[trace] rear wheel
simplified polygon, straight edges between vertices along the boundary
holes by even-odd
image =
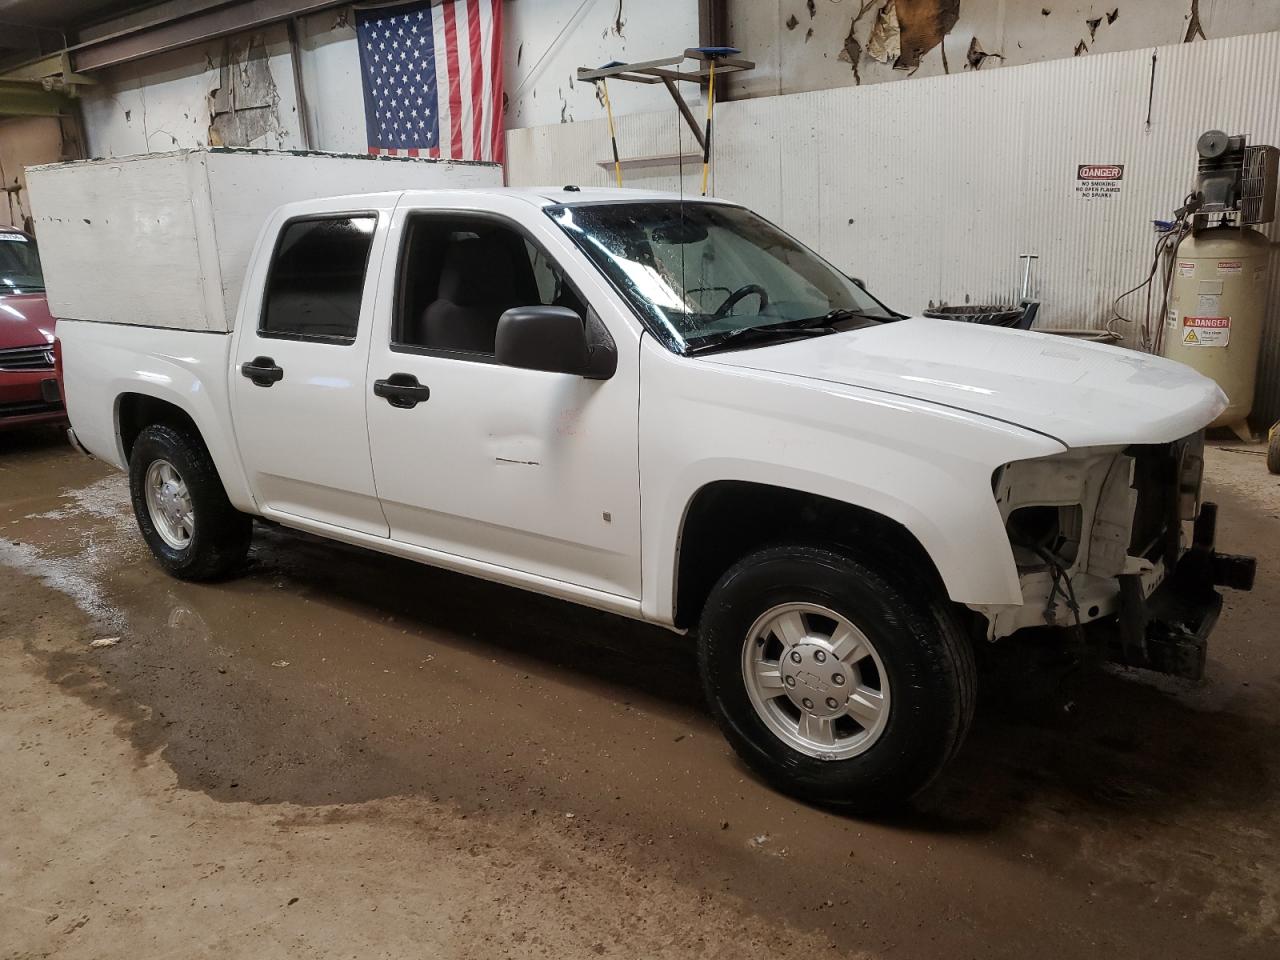
[[[1270,429],[1267,457],[1266,461],[1269,471],[1274,474],[1280,474],[1280,423],[1278,423]]]
[[[206,448],[198,438],[164,424],[146,427],[136,439],[130,457],[130,492],[140,531],[156,559],[173,576],[189,580],[207,580],[223,577],[244,559],[251,541],[252,518],[236,510],[230,503]]]
[[[810,801],[846,805],[871,813],[902,802],[928,784],[959,747],[972,719],[976,683],[972,650],[956,617],[930,585],[885,576],[857,558],[834,550],[798,545],[766,549],[746,557],[724,575],[709,596],[700,627],[700,657],[704,686],[714,715],[732,745],[749,765],[781,789]]]

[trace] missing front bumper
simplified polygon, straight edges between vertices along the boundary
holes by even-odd
[[[1108,637],[1107,654],[1110,661],[1199,681],[1204,677],[1208,638],[1221,612],[1222,598],[1216,587],[1252,590],[1257,564],[1253,557],[1223,554],[1213,549],[1216,532],[1216,504],[1205,502],[1195,523],[1192,547],[1183,554],[1173,572],[1150,597],[1145,597],[1137,575],[1121,575],[1120,611],[1115,623],[1114,636]]]

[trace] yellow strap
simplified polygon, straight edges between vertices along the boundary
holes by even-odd
[[[709,149],[714,101],[714,88],[715,60],[713,59],[710,65],[707,105],[707,123],[704,135],[708,141],[708,148],[704,156],[701,190],[701,196],[707,196],[707,189],[710,154]]]
[[[614,165],[616,185],[622,188],[622,176],[613,117],[607,89],[607,79],[601,78],[601,84],[604,102],[606,108]]]

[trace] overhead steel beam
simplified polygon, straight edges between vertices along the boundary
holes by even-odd
[[[43,84],[54,83],[58,86],[94,84],[98,81],[90,77],[75,73],[71,68],[69,55],[66,49],[58,52],[10,69],[0,72],[0,80]]]
[[[147,25],[141,25],[70,47],[68,51],[75,73],[87,73],[230,35],[249,31],[325,9],[345,5],[335,0],[240,0]]]
[[[0,116],[63,116],[72,110],[72,101],[60,93],[26,82],[16,82],[0,81]]]

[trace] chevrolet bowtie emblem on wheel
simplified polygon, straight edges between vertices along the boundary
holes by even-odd
[[[814,674],[807,671],[796,671],[795,676],[797,681],[806,687],[819,693],[825,694],[830,689],[828,684],[824,683],[821,678]]]

